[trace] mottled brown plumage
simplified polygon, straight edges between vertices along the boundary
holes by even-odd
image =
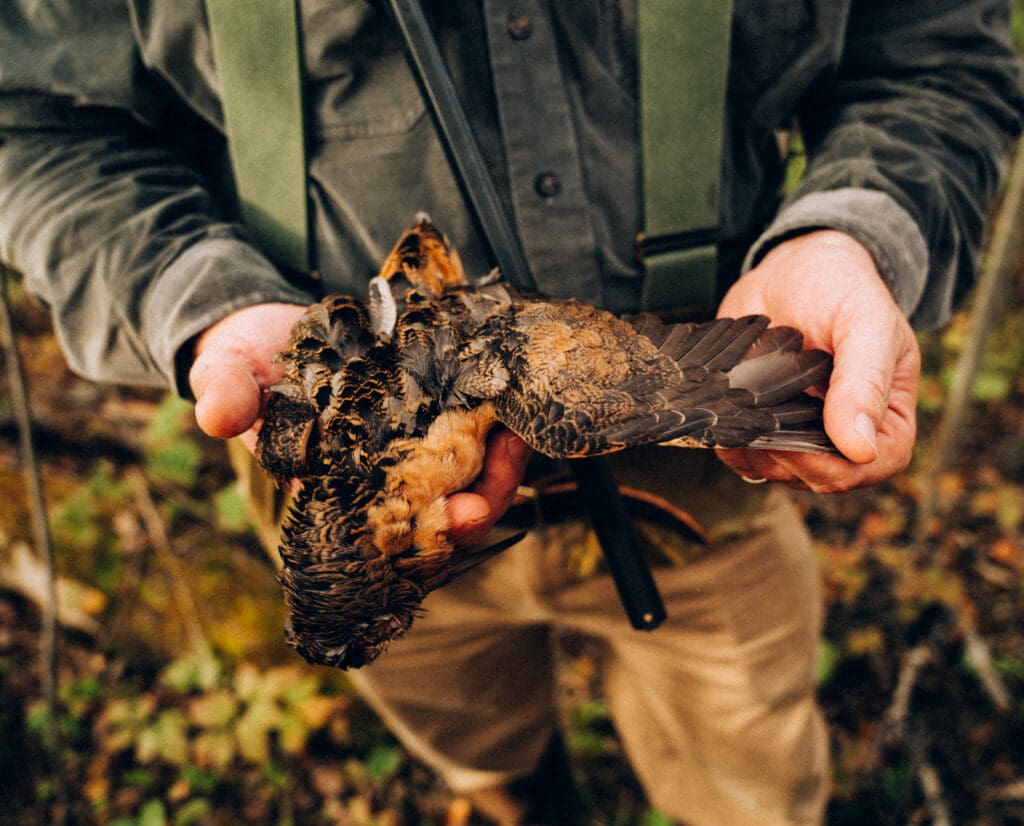
[[[449,539],[444,497],[467,486],[481,470],[484,438],[494,422],[502,422],[544,455],[563,458],[592,456],[652,443],[686,446],[744,446],[822,452],[833,450],[821,427],[820,402],[802,392],[827,378],[831,362],[824,352],[802,350],[800,333],[788,328],[768,328],[768,319],[760,316],[667,326],[651,315],[622,320],[573,299],[549,299],[515,290],[494,275],[476,285],[467,285],[456,253],[423,215],[393,250],[365,300],[332,295],[313,307],[296,325],[288,348],[280,356],[286,375],[271,388],[257,451],[262,466],[282,484],[302,480],[283,533],[281,578],[288,610],[288,639],[311,661],[346,668],[370,662],[415,619],[426,594],[486,558],[488,551],[454,548]]]

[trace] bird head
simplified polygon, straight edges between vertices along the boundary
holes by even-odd
[[[388,282],[392,292],[399,293],[405,288],[413,288],[435,297],[440,297],[449,289],[468,285],[461,260],[457,251],[443,234],[435,228],[428,214],[421,212],[416,215],[413,226],[403,234],[382,266],[377,278]]]
[[[403,234],[385,261],[377,276],[371,279],[368,286],[368,303],[373,331],[379,337],[388,337],[393,333],[398,318],[407,306],[407,297],[410,291],[416,291],[429,298],[439,298],[449,290],[466,286],[468,282],[458,252],[444,235],[437,230],[427,213],[421,211],[415,217],[413,226]]]

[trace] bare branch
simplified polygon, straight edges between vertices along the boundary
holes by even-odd
[[[196,603],[188,586],[187,572],[173,547],[161,515],[152,496],[148,482],[139,468],[132,468],[126,472],[126,477],[132,489],[133,495],[148,536],[161,562],[170,572],[174,599],[183,621],[190,644],[195,651],[208,652],[210,647],[202,625]]]
[[[893,694],[893,700],[883,716],[883,736],[892,744],[900,741],[904,738],[909,714],[911,697],[919,675],[924,666],[935,661],[930,647],[926,644],[919,644],[905,653],[902,660],[897,685]]]
[[[31,411],[26,380],[17,346],[7,290],[8,272],[0,266],[0,332],[3,336],[12,407],[17,423],[24,479],[28,496],[35,547],[46,573],[40,632],[40,661],[39,665],[42,693],[47,713],[45,736],[48,748],[55,754],[57,749],[56,704],[57,676],[57,584],[56,569],[41,478],[33,440]]]
[[[980,635],[972,622],[962,619],[961,623],[965,644],[965,656],[977,675],[981,685],[998,711],[1002,713],[1008,712],[1012,706],[1012,699],[1009,691],[994,665],[988,644]]]

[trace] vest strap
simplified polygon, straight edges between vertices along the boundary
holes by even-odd
[[[206,10],[218,75],[230,156],[244,224],[274,264],[304,273],[309,272],[311,260],[302,84],[298,5],[294,0],[206,0]]]
[[[638,0],[638,55],[641,153],[644,232],[637,239],[637,256],[644,269],[641,308],[653,312],[713,309],[718,299],[716,277],[719,194],[732,6],[730,0]]]

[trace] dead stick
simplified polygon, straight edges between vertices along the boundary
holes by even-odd
[[[32,529],[37,553],[41,558],[46,574],[45,590],[41,608],[40,649],[40,675],[42,694],[46,710],[46,726],[44,734],[48,750],[57,751],[56,706],[57,674],[57,584],[56,569],[41,478],[33,440],[31,411],[26,380],[19,352],[16,345],[15,332],[7,292],[8,272],[0,267],[0,327],[2,327],[12,408],[17,424],[24,479],[28,495]]]
[[[884,715],[884,732],[890,743],[902,740],[905,732],[906,722],[909,715],[911,697],[919,675],[924,666],[932,662],[934,657],[929,646],[921,644],[909,650],[902,659],[896,688],[893,693],[893,700]]]
[[[970,404],[972,390],[990,332],[1006,304],[1005,297],[1016,259],[1015,252],[1020,246],[1020,228],[1024,215],[1024,147],[1019,145],[1013,157],[1002,204],[994,222],[976,290],[969,334],[956,368],[954,379],[932,453],[931,472],[925,476],[925,486],[917,524],[917,536],[920,541],[927,529],[927,524],[936,513],[937,505],[936,478],[955,463],[959,446],[958,438]]]
[[[1010,693],[993,662],[988,644],[981,636],[971,621],[961,618],[961,625],[965,643],[965,656],[975,672],[981,685],[999,712],[1004,713],[1009,712],[1013,705]]]
[[[208,652],[210,647],[202,625],[196,603],[188,586],[184,567],[173,548],[162,517],[151,494],[148,482],[138,469],[133,468],[126,473],[133,495],[149,539],[162,563],[170,570],[173,597],[181,615],[189,641],[193,649],[198,652]]]
[[[17,345],[7,289],[9,272],[0,265],[0,326],[3,335],[12,408],[18,425],[19,442],[35,547],[44,567],[46,579],[41,614],[39,664],[41,690],[45,711],[43,745],[57,781],[56,807],[51,807],[50,814],[58,825],[65,823],[67,816],[65,770],[60,747],[60,732],[57,723],[57,661],[58,617],[56,564],[49,527],[40,471],[34,445],[31,409],[26,379]]]
[[[953,826],[953,822],[950,807],[945,798],[944,789],[940,774],[927,758],[927,743],[915,741],[912,745],[913,760],[916,765],[917,776],[932,822],[932,826]]]

